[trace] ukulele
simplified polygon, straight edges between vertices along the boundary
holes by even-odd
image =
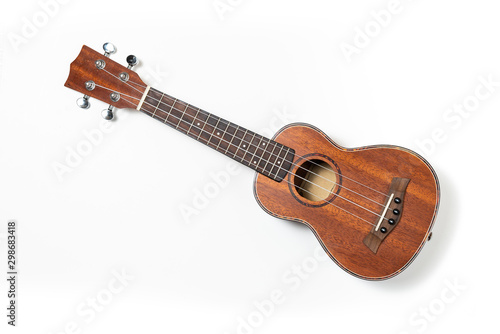
[[[437,175],[426,160],[414,152],[402,147],[386,145],[369,146],[350,149],[339,146],[316,127],[302,123],[289,124],[280,130],[270,139],[216,116],[147,85],[132,69],[137,63],[136,56],[127,56],[128,67],[124,67],[108,57],[117,50],[107,42],[104,46],[104,55],[84,46],[75,60],[71,63],[69,77],[64,85],[85,95],[76,102],[81,108],[88,108],[90,96],[111,105],[101,113],[105,119],[112,120],[114,108],[130,108],[141,112],[163,123],[256,171],[254,183],[254,197],[263,210],[274,217],[299,222],[308,226],[331,259],[345,271],[359,278],[370,280],[381,280],[393,277],[408,267],[431,236],[431,230],[438,210],[440,193]]]

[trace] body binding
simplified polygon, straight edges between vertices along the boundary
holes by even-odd
[[[359,278],[370,280],[381,280],[394,277],[406,268],[414,259],[428,239],[438,210],[440,193],[438,180],[436,174],[428,162],[416,153],[402,147],[385,145],[371,146],[349,149],[339,146],[317,128],[307,124],[295,123],[285,126],[272,139],[295,150],[294,164],[285,179],[279,183],[257,173],[254,182],[254,195],[259,205],[269,214],[278,218],[304,223],[311,229],[326,252],[342,269]],[[337,186],[325,200],[317,201],[301,197],[294,183],[296,167],[308,159],[318,159],[329,164],[338,175]],[[393,178],[410,178],[404,199],[404,205],[399,222],[383,241],[375,254],[362,242],[377,223],[385,202]]]

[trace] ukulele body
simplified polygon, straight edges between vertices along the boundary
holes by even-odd
[[[412,262],[430,236],[432,226],[438,210],[440,191],[437,177],[431,166],[419,155],[405,148],[394,146],[372,146],[350,149],[339,146],[318,129],[306,124],[290,124],[279,131],[273,139],[295,150],[294,163],[285,179],[278,183],[257,173],[254,183],[254,195],[260,206],[269,214],[279,218],[304,223],[311,229],[328,255],[344,270],[357,277],[370,280],[388,279],[398,274]],[[398,208],[399,214],[393,212],[394,207]],[[400,200],[399,204],[395,203],[396,198]],[[401,186],[401,179],[406,184]]]
[[[275,136],[273,141],[160,91],[144,83],[138,74],[132,70],[133,56],[127,68],[108,58],[115,48],[105,43],[103,55],[84,45],[80,53],[70,66],[70,71],[65,86],[84,94],[77,102],[80,107],[88,109],[90,96],[110,105],[103,115],[108,120],[113,118],[113,108],[132,108],[151,117],[261,173],[255,177],[254,192],[259,205],[268,213],[279,218],[301,222],[309,226],[329,256],[344,270],[360,278],[371,280],[387,279],[396,275],[409,265],[429,238],[439,203],[439,185],[435,173],[425,160],[412,151],[397,146],[374,146],[351,149],[341,148],[319,130],[306,124],[292,124],[281,129]]]

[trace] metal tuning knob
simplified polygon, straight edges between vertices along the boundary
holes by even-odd
[[[131,69],[138,64],[138,60],[136,56],[132,55],[129,55],[126,59],[126,60],[128,64],[128,69]]]
[[[79,107],[83,109],[89,109],[90,105],[89,98],[91,97],[87,95],[82,96],[84,97],[78,98],[76,102]],[[116,53],[116,47],[111,43],[105,43],[103,46],[105,56],[108,57],[112,54]],[[113,119],[114,115],[113,114],[113,106],[109,105],[108,109],[103,110],[101,114],[102,114],[103,118],[109,120]],[[88,91],[93,89],[90,89],[87,87]]]
[[[114,111],[113,113],[114,107],[110,104],[107,109],[102,110],[101,115],[105,120],[112,120],[114,117]],[[108,57],[112,54],[116,53],[116,48],[114,44],[108,42],[103,45],[104,52],[104,56]]]
[[[79,107],[83,109],[88,109],[90,107],[89,96],[87,95],[82,96],[84,97],[78,98],[76,102]]]
[[[104,44],[103,47],[105,53],[103,54],[107,57],[108,57],[112,54],[116,53],[116,46],[115,48],[114,44],[108,42]]]
[[[115,108],[111,105],[108,105],[110,106],[106,109],[102,110],[101,115],[105,120],[111,120],[114,118],[114,114],[113,110]]]

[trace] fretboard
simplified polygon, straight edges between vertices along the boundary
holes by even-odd
[[[210,147],[280,183],[287,174],[291,166],[295,153],[293,149],[248,130],[228,121],[152,88],[151,87],[140,107],[141,111]]]

